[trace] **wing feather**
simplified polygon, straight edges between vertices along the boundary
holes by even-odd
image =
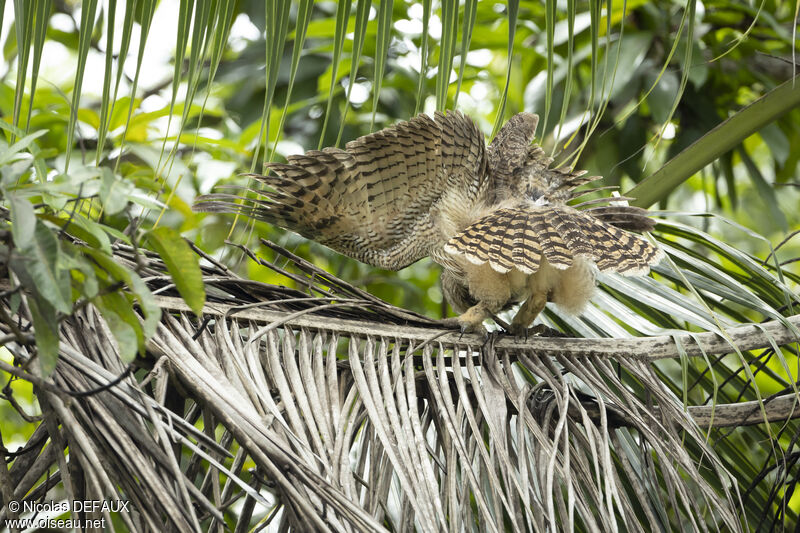
[[[536,225],[538,237],[541,243],[544,254],[548,262],[553,266],[560,269],[564,269],[570,267],[573,262],[573,254],[563,236],[559,233],[555,218],[558,211],[551,209],[541,209],[533,212],[530,216],[536,219]]]
[[[646,240],[587,214],[566,206],[530,208],[519,207],[499,209],[482,218],[450,239],[444,247],[445,252],[456,255],[463,255],[472,262],[479,264],[488,263],[499,272],[507,272],[513,267],[529,275],[539,270],[542,255],[555,268],[568,268],[576,256],[584,256],[594,260],[601,271],[613,271],[626,275],[647,274],[650,266],[658,262],[662,255],[662,251]]]
[[[287,157],[287,163],[271,163],[266,166],[268,174],[253,176],[264,187],[260,189],[239,189],[239,195],[213,194],[200,197],[194,207],[198,211],[241,213],[288,229],[326,245],[339,252],[374,266],[391,269],[400,269],[441,248],[445,241],[437,224],[435,206],[443,197],[456,195],[461,209],[468,210],[484,200],[488,186],[488,177],[485,141],[482,134],[473,121],[459,112],[437,113],[433,119],[425,115],[349,142],[344,150],[333,148]]]
[[[488,220],[483,232],[489,240],[487,254],[490,259],[492,267],[497,271],[504,273],[512,269],[515,265],[513,261],[513,252],[516,230],[512,225],[514,221],[512,214],[503,211],[497,218]]]

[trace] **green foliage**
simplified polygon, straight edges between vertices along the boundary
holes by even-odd
[[[628,193],[636,199],[636,205],[646,207],[667,195],[681,183],[709,164],[739,145],[748,137],[800,106],[800,89],[794,78],[785,82],[732,116],[686,148]],[[745,150],[740,150],[739,154],[761,197],[767,202],[770,213],[780,221],[779,225],[784,232],[788,230],[787,222],[776,200],[772,187],[766,183],[761,173]],[[773,135],[777,150],[782,150],[788,142],[777,127],[773,125],[768,135]],[[779,164],[787,159],[780,151],[776,160]]]
[[[145,233],[145,243],[149,245],[152,250],[156,251],[165,263],[170,274],[181,296],[196,315],[200,316],[205,300],[205,291],[199,265],[199,258],[182,238],[177,231],[171,228],[162,226],[153,229]]]
[[[195,215],[189,208],[195,196],[225,184],[248,185],[241,172],[257,172],[263,162],[315,147],[338,145],[422,111],[458,107],[474,117],[487,135],[521,109],[541,114],[539,140],[559,163],[586,168],[636,198],[635,203],[668,209],[655,234],[672,259],[646,280],[606,280],[597,307],[579,319],[547,311],[547,322],[578,335],[614,336],[679,330],[724,332],[730,325],[796,314],[800,246],[791,233],[800,227],[798,171],[800,160],[800,92],[792,63],[795,4],[775,1],[725,3],[580,2],[374,1],[340,2],[180,1],[167,37],[153,30],[171,3],[154,1],[70,3],[16,0],[2,49],[8,68],[0,71],[0,236],[0,263],[8,266],[7,290],[27,298],[41,371],[48,376],[57,362],[59,325],[79,307],[92,303],[100,310],[128,362],[141,353],[161,318],[157,301],[146,285],[146,253],[137,271],[114,261],[115,243],[126,243],[158,254],[168,267],[172,284],[196,314],[206,301],[198,261],[183,236],[255,279],[284,284],[274,273],[245,262],[224,243],[229,239],[258,249],[258,237],[269,238],[389,302],[436,317],[446,314],[435,265],[425,260],[397,273],[375,270],[282,230],[229,217]],[[666,386],[689,403],[748,400],[795,389],[797,350],[773,348],[730,355],[719,361],[685,361],[658,366]],[[748,492],[742,513],[754,524],[767,515],[795,524],[800,504],[789,482],[777,477],[760,484],[761,466],[776,460],[767,442],[794,455],[791,430],[775,433],[765,426],[738,430],[730,436],[711,430],[723,460]],[[67,57],[71,74],[65,78],[50,57]],[[175,51],[159,64],[152,43]],[[710,212],[709,217],[683,217],[673,211]]]
[[[59,323],[71,315],[75,307],[91,302],[101,307],[125,355],[130,359],[143,352],[146,339],[153,331],[160,318],[160,311],[149,291],[136,273],[116,263],[112,255],[111,239],[129,242],[128,238],[114,227],[95,220],[120,214],[132,202],[138,202],[134,186],[107,168],[74,166],[70,174],[54,174],[43,157],[47,150],[33,144],[37,138],[45,138],[43,129],[27,136],[6,124],[3,128],[20,138],[13,146],[0,147],[0,160],[5,164],[0,191],[9,208],[4,212],[3,223],[11,231],[12,241],[5,250],[13,290],[21,289],[28,294],[41,370],[46,376],[54,369],[57,358]],[[144,324],[140,322],[132,308],[135,300],[145,314]]]

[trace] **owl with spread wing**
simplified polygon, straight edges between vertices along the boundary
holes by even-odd
[[[656,246],[629,231],[647,231],[654,227],[645,210],[624,204],[624,198],[608,197],[572,205],[578,197],[598,189],[576,190],[580,186],[600,178],[562,168],[550,169],[552,161],[532,140],[539,120],[536,114],[521,113],[509,119],[487,148],[483,135],[472,120],[459,112],[438,113],[432,118],[424,114],[348,143],[345,149],[331,148],[288,157],[287,163],[268,163],[266,175],[253,176],[266,187],[247,197],[218,193],[200,197],[194,207],[198,211],[239,213],[289,229],[345,255],[376,267],[399,270],[427,256],[443,267],[441,279],[444,295],[459,316],[446,322],[467,331],[481,331],[483,320],[517,303],[522,303],[510,326],[512,334],[524,333],[549,300],[570,313],[580,313],[594,294],[596,271],[612,271],[624,275],[645,275],[663,254]]]

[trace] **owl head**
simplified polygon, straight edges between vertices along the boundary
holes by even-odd
[[[497,185],[495,201],[527,199],[535,205],[564,204],[571,197],[568,179],[574,175],[567,169],[550,169],[553,159],[546,156],[542,148],[533,143],[539,119],[538,115],[524,112],[516,115],[509,120],[498,133],[489,147],[489,171]]]

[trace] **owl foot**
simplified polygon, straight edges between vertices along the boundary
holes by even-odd
[[[458,328],[460,332],[460,338],[466,333],[475,333],[485,337],[487,336],[487,331],[482,324],[482,320],[477,322],[473,320],[469,320],[470,316],[465,319],[465,313],[458,317],[454,317],[441,320],[439,323],[444,327],[450,329],[454,329]]]

